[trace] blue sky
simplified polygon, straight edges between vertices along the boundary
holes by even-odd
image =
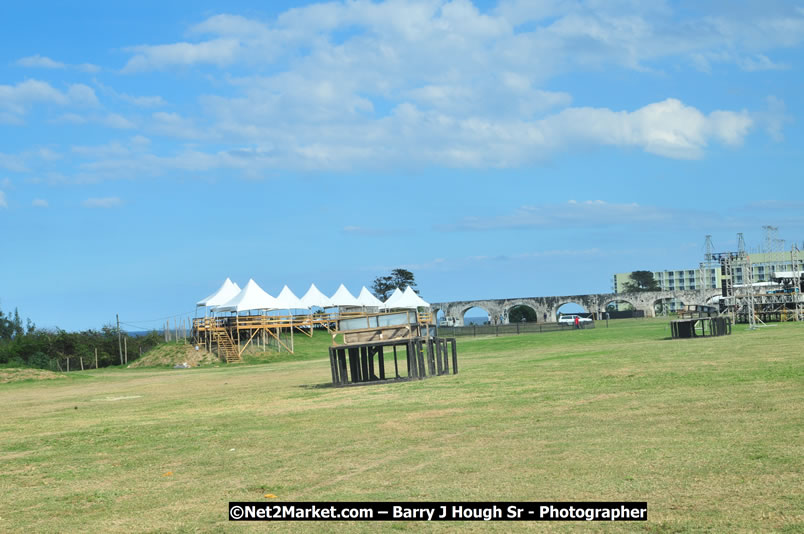
[[[613,273],[641,269],[692,268],[702,259],[704,236],[711,233],[716,250],[734,250],[737,232],[743,232],[750,248],[762,244],[761,225],[776,225],[787,244],[804,241],[804,204],[801,200],[804,2],[458,1],[410,1],[376,2],[141,2],[134,4],[29,2],[0,5],[0,133],[0,308],[15,309],[41,326],[84,329],[112,322],[116,312],[127,325],[158,326],[164,318],[193,312],[195,302],[215,290],[227,276],[242,285],[251,277],[274,296],[285,283],[301,296],[312,281],[330,295],[342,281],[354,292],[397,266],[413,270],[428,301],[609,292]]]

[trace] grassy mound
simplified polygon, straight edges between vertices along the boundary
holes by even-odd
[[[156,347],[128,366],[132,368],[153,367],[172,367],[176,365],[186,363],[191,367],[196,367],[215,364],[220,362],[216,355],[205,352],[201,346],[197,352],[192,344],[173,343],[166,343]]]
[[[5,383],[36,380],[45,380],[66,378],[61,374],[46,370],[23,368],[5,368],[0,370],[0,384]]]

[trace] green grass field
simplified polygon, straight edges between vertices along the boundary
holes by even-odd
[[[804,532],[804,324],[783,324],[752,331],[738,327],[730,337],[669,341],[669,327],[662,320],[622,320],[590,330],[458,340],[460,374],[412,382],[343,388],[314,387],[330,382],[326,336],[297,340],[298,362],[283,356],[267,363],[191,369],[112,369],[73,373],[61,380],[31,380],[0,384],[0,532],[206,532],[259,530],[328,532],[418,531],[676,532]],[[648,500],[650,520],[644,523],[228,523],[227,502],[238,500],[277,501],[378,500],[401,501],[519,501]]]

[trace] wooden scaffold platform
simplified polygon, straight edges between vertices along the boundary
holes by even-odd
[[[337,314],[316,313],[300,315],[240,315],[194,318],[193,323],[193,335],[197,344],[204,344],[207,350],[211,352],[216,349],[220,358],[228,363],[242,362],[242,353],[253,343],[261,343],[264,349],[267,341],[274,340],[278,349],[294,353],[293,333],[297,332],[312,338],[314,328],[324,329],[331,333],[337,318]],[[283,333],[288,334],[285,339],[281,338]]]
[[[386,381],[418,379],[440,375],[458,372],[457,347],[455,338],[440,338],[434,336],[434,326],[430,314],[420,314],[413,310],[387,313],[367,314],[339,318],[336,322],[336,328],[332,333],[333,343],[329,350],[332,381],[333,385],[342,386]],[[393,354],[393,375],[386,371],[385,357]],[[405,375],[400,374],[399,363],[400,349],[404,349]],[[339,335],[342,339],[341,343],[336,342]]]

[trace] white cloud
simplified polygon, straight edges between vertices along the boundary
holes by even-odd
[[[743,58],[738,60],[738,64],[743,70],[750,71],[779,70],[788,70],[791,65],[776,63],[763,54],[756,54],[752,56]]]
[[[432,165],[465,168],[513,167],[538,162],[579,145],[625,148],[677,159],[701,159],[713,145],[740,146],[751,132],[764,126],[774,138],[781,138],[784,119],[739,109],[712,110],[663,95],[651,103],[625,108],[583,106],[562,88],[562,73],[616,68],[654,72],[693,65],[704,71],[726,66],[752,71],[786,67],[775,58],[775,49],[801,44],[804,13],[777,4],[710,13],[684,10],[663,2],[545,0],[538,2],[504,0],[490,10],[468,0],[359,0],[308,4],[265,19],[218,13],[190,26],[184,35],[166,42],[128,47],[123,70],[130,73],[198,68],[209,82],[208,93],[197,98],[202,113],[194,114],[192,104],[172,110],[161,96],[135,96],[92,82],[103,99],[151,109],[140,117],[115,109],[63,113],[58,120],[77,124],[87,122],[194,142],[192,146],[162,149],[121,143],[126,152],[109,152],[90,162],[81,158],[81,172],[111,175],[129,166],[144,173],[163,174],[167,168],[196,172],[225,168],[256,177],[276,169],[343,169]],[[93,90],[86,86],[55,86],[31,79],[14,86],[0,86],[0,122],[19,123],[33,102],[48,102],[62,106],[100,106]]]
[[[400,234],[402,230],[396,229],[390,229],[384,228],[349,225],[342,228],[343,233],[351,235],[367,237],[383,237]]]
[[[0,85],[0,108],[5,108],[10,111],[16,113],[21,114],[25,112],[25,107],[31,103],[36,102],[47,102],[64,105],[68,102],[67,96],[63,93],[54,88],[48,83],[35,80],[27,80],[14,86],[6,85]]]
[[[150,145],[151,141],[150,139],[144,136],[140,135],[135,135],[129,139],[131,146],[138,148],[142,148],[146,147]]]
[[[421,165],[462,168],[506,168],[541,162],[553,154],[579,145],[635,148],[664,157],[683,159],[701,158],[711,144],[739,146],[759,119],[747,112],[713,111],[708,114],[674,99],[654,103],[632,111],[603,108],[569,108],[538,119],[518,118],[514,115],[488,116],[465,116],[421,109],[410,103],[399,104],[388,116],[376,117],[353,110],[337,111],[310,103],[306,115],[301,101],[287,100],[280,105],[255,98],[224,99],[217,97],[205,99],[205,105],[215,120],[214,125],[202,127],[193,120],[175,113],[155,112],[144,127],[155,134],[196,141],[227,140],[228,148],[212,151],[204,145],[196,145],[165,154],[154,154],[147,138],[136,137],[125,143],[114,142],[100,147],[74,147],[72,152],[93,160],[80,163],[80,171],[94,175],[93,180],[124,176],[161,175],[172,169],[192,173],[212,172],[218,169],[232,169],[250,177],[262,177],[283,169],[308,170],[342,170],[386,167],[409,168]]]
[[[97,106],[99,103],[97,98],[93,89],[88,86],[81,84],[73,84],[69,86],[67,95],[69,104],[88,106]]]
[[[238,40],[231,39],[216,39],[199,43],[190,43],[184,42],[165,45],[145,45],[127,48],[127,50],[135,53],[123,69],[123,73],[131,73],[148,70],[162,70],[176,66],[188,66],[196,64],[213,64],[219,66],[227,65],[233,62],[239,48]]]
[[[32,201],[32,206],[35,207],[45,208],[49,207],[49,204],[47,200],[37,198]]]
[[[0,208],[7,208],[8,206],[5,193],[2,191],[0,191]]]
[[[114,113],[108,113],[101,121],[103,124],[112,128],[121,129],[131,129],[136,127],[135,123],[127,119],[121,115]]]
[[[101,67],[97,65],[88,63],[83,63],[76,66],[78,69],[84,72],[91,73],[96,73],[100,71]]]
[[[102,145],[88,146],[75,145],[71,147],[71,151],[79,156],[96,159],[107,159],[125,157],[130,156],[134,151],[133,146],[140,146],[139,142],[132,140],[128,142],[112,141]],[[137,139],[141,136],[136,136],[132,139]]]
[[[118,92],[113,88],[100,82],[96,79],[93,79],[93,82],[103,94],[139,107],[151,108],[154,107],[161,107],[167,105],[167,102],[160,96],[139,96]]]
[[[75,113],[65,113],[55,119],[54,118],[54,122],[68,123],[73,124],[84,124],[88,122],[88,119],[85,117]]]
[[[16,172],[20,173],[29,171],[22,157],[16,155],[0,153],[0,168],[2,168],[12,172]]]
[[[716,56],[749,70],[780,67],[765,52],[773,48],[799,45],[804,39],[804,14],[792,5],[742,5],[731,9],[729,14],[690,14],[663,2],[584,2],[557,0],[530,2],[519,0],[500,2],[491,12],[483,13],[469,0],[388,1],[379,3],[362,0],[318,3],[287,10],[273,20],[262,21],[229,14],[216,14],[190,28],[189,35],[210,37],[203,41],[129,47],[132,56],[123,70],[134,71],[168,68],[172,66],[213,65],[224,67],[240,61],[268,65],[287,54],[372,69],[394,76],[393,72],[449,77],[462,72],[474,77],[484,69],[524,71],[541,80],[576,67],[598,69],[610,65],[643,70],[648,63],[665,57],[686,56],[703,66]],[[431,80],[431,85],[440,85],[443,80]],[[299,55],[299,47],[311,50]]]
[[[48,161],[55,161],[61,159],[63,156],[59,153],[52,150],[46,147],[42,147],[34,151],[33,154],[37,157],[43,160]]]
[[[787,113],[785,102],[774,95],[771,95],[766,98],[767,109],[763,111],[753,113],[752,115],[759,124],[763,125],[768,134],[774,140],[778,142],[782,141],[784,137],[782,132],[784,124],[793,122],[792,117]]]
[[[18,65],[26,67],[57,69],[63,69],[67,66],[64,63],[55,61],[50,58],[37,54],[35,55],[22,58],[17,61]]]
[[[35,103],[48,103],[63,106],[73,105],[94,107],[98,105],[98,100],[92,88],[82,84],[69,84],[67,91],[63,92],[53,87],[49,83],[30,79],[14,85],[0,85],[0,112],[4,111],[16,116],[24,115],[28,108]]]
[[[189,37],[203,37],[204,41],[133,47],[127,70],[163,69],[172,66],[208,65],[229,66],[239,61],[267,68],[275,74],[228,79],[240,93],[233,96],[204,95],[200,100],[208,121],[167,112],[153,114],[149,131],[182,139],[222,139],[269,148],[280,164],[301,168],[372,166],[382,162],[470,167],[507,167],[535,161],[577,144],[638,148],[667,158],[700,159],[712,142],[738,147],[755,124],[748,111],[703,111],[671,98],[634,110],[582,107],[571,108],[571,94],[546,88],[546,81],[555,74],[574,69],[597,69],[610,65],[643,70],[652,61],[671,56],[690,57],[698,53],[703,64],[720,54],[718,61],[740,62],[738,58],[769,59],[763,52],[747,52],[753,37],[743,43],[733,29],[736,20],[710,17],[682,18],[667,6],[635,3],[503,2],[492,12],[482,13],[469,0],[377,3],[358,0],[354,2],[317,4],[291,9],[266,22],[228,14],[215,15],[190,28]],[[767,11],[763,20],[800,16]],[[273,64],[280,57],[294,58],[288,67]]]
[[[739,145],[747,134],[752,124],[752,120],[747,112],[714,111],[707,116],[695,108],[687,106],[675,99],[668,99],[661,102],[653,103],[632,112],[617,112],[603,108],[570,108],[542,121],[538,132],[553,143],[587,142],[600,145],[631,146],[641,147],[647,152],[671,158],[686,159],[700,158],[711,139],[731,145]]]
[[[89,198],[82,202],[82,206],[90,208],[102,208],[106,209],[120,206],[122,203],[120,197],[104,197],[100,198]]]
[[[181,116],[177,113],[161,112],[156,112],[152,114],[152,121],[149,126],[154,132],[163,135],[185,139],[208,139],[215,136],[211,132],[199,128],[192,119],[188,119]]]
[[[35,55],[22,58],[17,60],[16,64],[23,67],[36,68],[59,69],[74,68],[84,72],[93,73],[99,72],[101,68],[94,64],[88,63],[84,63],[76,65],[71,65],[56,61],[48,57],[37,54]]]
[[[237,15],[221,14],[212,16],[204,21],[191,28],[190,34],[208,35],[210,34],[228,37],[270,39],[271,32],[265,24]]]
[[[723,220],[717,214],[678,209],[672,209],[635,203],[612,203],[600,200],[589,200],[580,202],[571,200],[564,204],[523,205],[510,214],[492,217],[467,217],[457,223],[439,226],[437,229],[444,231],[478,231],[524,229],[588,228],[599,228],[603,226],[626,225],[637,225],[641,227],[674,225],[697,228],[722,225]]]
[[[162,107],[167,105],[167,102],[160,96],[133,96],[124,94],[120,94],[122,99],[139,107],[145,107],[149,108],[156,107]]]

